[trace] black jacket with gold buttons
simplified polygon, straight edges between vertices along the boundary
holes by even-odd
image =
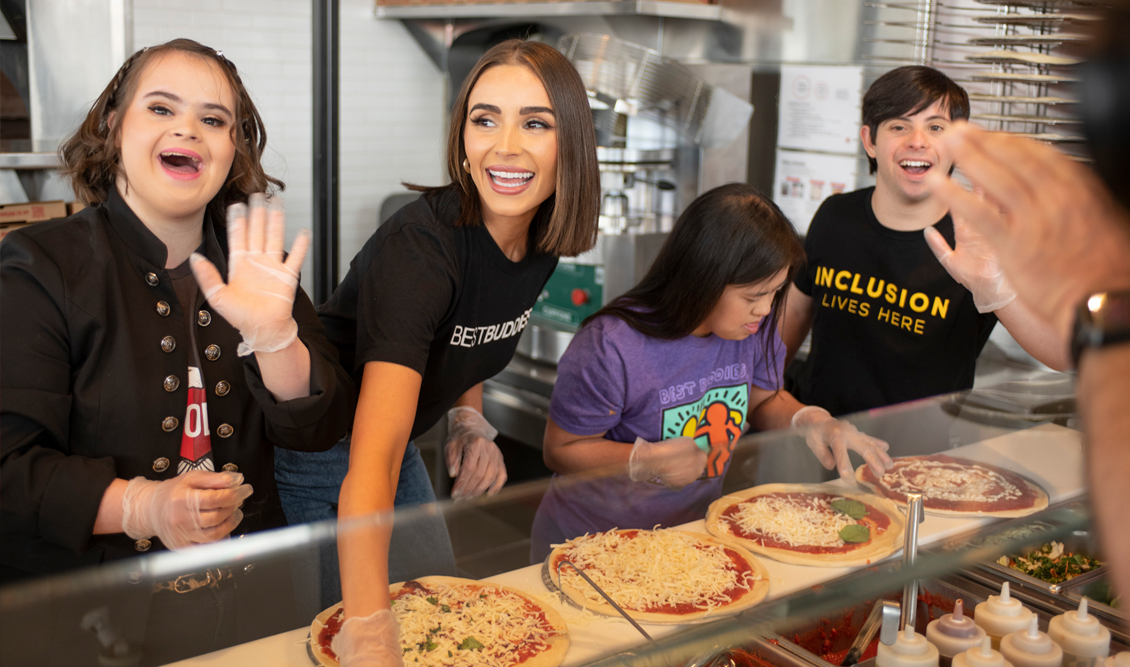
[[[159,481],[176,475],[187,400],[189,355],[188,322],[194,327],[207,401],[215,469],[237,469],[254,488],[234,535],[285,525],[275,486],[272,446],[305,451],[328,450],[351,426],[356,392],[305,293],[300,291],[292,311],[311,359],[311,396],[277,403],[262,381],[254,355],[238,357],[239,334],[198,295],[195,309],[185,314],[164,268],[167,250],[114,191],[105,204],[84,210],[65,220],[39,223],[6,236],[0,246],[0,563],[3,579],[62,570],[130,556],[147,546],[124,535],[92,535],[100,500],[113,479],[141,476]],[[226,275],[226,239],[223,226],[204,220],[205,255]]]

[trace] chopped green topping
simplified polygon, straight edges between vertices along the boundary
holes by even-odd
[[[857,520],[868,514],[868,510],[864,504],[856,500],[843,498],[835,500],[830,503],[833,509],[853,519]]]
[[[839,532],[839,536],[844,542],[851,543],[862,543],[867,542],[870,538],[870,532],[867,526],[856,524],[843,527]]]
[[[433,605],[437,605],[438,603],[438,598],[437,598],[433,596],[431,597],[425,598],[427,602]]]
[[[476,650],[484,648],[486,646],[473,637],[469,636],[459,644],[458,649],[461,650]]]
[[[448,657],[453,657],[453,655],[451,651],[449,649],[447,652]]]
[[[481,593],[479,597],[481,598],[479,599],[484,599],[488,596],[484,593]]]
[[[411,647],[407,647],[403,649],[403,653],[407,653],[411,651],[412,650]]]
[[[1064,545],[1059,542],[1051,542],[1023,557],[1011,558],[1003,555],[997,562],[1013,569],[1053,584],[1062,583],[1101,566],[1101,561],[1084,555],[1065,552]]]
[[[440,605],[442,612],[446,613],[450,613],[451,609],[448,605],[444,604],[445,605]]]
[[[441,628],[442,627],[438,625],[434,628],[428,630],[429,634],[436,634],[440,632]]]

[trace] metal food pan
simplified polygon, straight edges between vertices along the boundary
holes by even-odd
[[[806,619],[802,621],[783,621],[774,633],[764,638],[764,642],[773,643],[778,651],[798,659],[811,667],[827,667],[839,663],[826,660],[828,656],[841,657],[851,645],[877,599],[870,599],[860,603],[850,605],[836,612],[825,614],[819,619]],[[920,580],[916,632],[924,634],[928,623],[946,613],[951,613],[957,599],[962,600],[965,607],[971,614],[975,606],[995,591],[968,580],[955,577]],[[897,587],[881,598],[901,602],[902,589]],[[861,666],[870,667],[873,659],[859,661]],[[786,601],[791,595],[778,602]],[[1046,627],[1047,617],[1042,624]]]
[[[1050,583],[993,561],[979,563],[978,567],[994,573],[1003,580],[1019,583],[1026,587],[1044,591],[1049,595],[1058,596],[1070,585],[1079,585],[1105,575],[1108,570],[1107,566],[1101,566],[1076,578],[1056,584]],[[1096,543],[1089,531],[1075,531],[1061,540],[1066,552],[1082,554],[1089,557],[1099,558]],[[1044,539],[1031,542],[1005,555],[1012,557],[1021,556],[1039,549],[1051,540]]]

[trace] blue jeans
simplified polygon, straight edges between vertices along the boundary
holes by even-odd
[[[389,583],[430,575],[456,576],[454,555],[449,535],[442,514],[428,511],[408,511],[411,507],[435,504],[436,497],[419,449],[410,441],[407,445],[401,466],[394,504],[397,512],[392,533],[389,557]],[[348,434],[329,451],[312,453],[275,448],[275,475],[282,505],[290,525],[336,520],[338,499],[342,483],[348,470],[350,439]],[[318,546],[317,552],[296,553],[294,567],[296,593],[300,614],[314,609],[310,617],[342,599],[336,540],[330,540]]]

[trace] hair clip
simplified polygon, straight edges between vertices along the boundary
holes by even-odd
[[[215,50],[215,54],[220,58],[223,59],[224,57],[224,52],[221,50]]]

